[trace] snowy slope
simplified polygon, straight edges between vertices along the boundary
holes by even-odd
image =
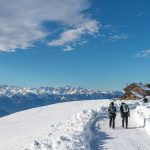
[[[36,108],[25,111],[20,112],[1,118],[0,119],[0,142],[1,150],[22,150],[26,148],[29,148],[31,143],[35,140],[39,141],[46,138],[49,132],[50,133],[51,133],[53,129],[53,125],[55,126],[66,121],[66,120],[74,114],[84,109],[92,108],[96,108],[97,107],[103,103],[106,105],[108,104],[108,100],[107,102],[99,100],[100,101],[95,101],[67,102],[65,103],[55,104],[47,106]]]
[[[146,131],[142,126],[137,124],[134,113],[136,112],[135,109],[131,110],[131,117],[129,121],[129,129],[127,130],[121,128],[121,121],[119,113],[116,119],[116,129],[114,130],[108,128],[108,119],[106,109],[111,100],[97,100],[95,101],[69,102],[65,103],[56,104],[24,111],[1,118],[0,119],[0,142],[1,150],[23,150],[27,149],[34,150],[90,150],[106,149],[115,150],[128,150],[126,149],[135,150],[148,150],[150,146],[149,142],[150,138],[146,133]],[[134,108],[138,103],[129,101],[130,108]],[[117,108],[119,108],[120,101],[116,101]]]

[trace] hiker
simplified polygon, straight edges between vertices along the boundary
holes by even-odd
[[[116,107],[114,106],[114,102],[111,102],[108,108],[109,116],[110,119],[109,122],[110,129],[112,126],[113,130],[115,128],[115,124],[116,112]]]
[[[122,102],[120,107],[120,111],[122,119],[122,127],[124,127],[124,123],[125,123],[125,127],[128,128],[128,118],[130,115],[130,111],[128,105],[126,103]]]
[[[149,102],[148,101],[148,100],[145,96],[143,99],[144,104],[145,103]]]

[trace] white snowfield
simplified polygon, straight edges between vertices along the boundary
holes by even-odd
[[[147,104],[139,106],[137,106],[135,113],[135,114],[137,125],[144,127],[145,130],[148,135],[150,136],[150,103]]]
[[[150,134],[145,133],[149,132],[150,125],[149,121],[150,115],[150,110],[149,106],[137,106],[139,105],[138,101],[128,101],[129,106],[131,110],[131,116],[129,119],[129,128],[125,129],[121,127],[121,118],[119,113],[117,114],[116,121],[116,127],[114,130],[109,128],[108,123],[109,120],[107,112],[107,108],[111,100],[94,100],[90,101],[74,102],[69,102],[31,109],[31,110],[24,111],[1,118],[0,119],[0,150],[99,150],[103,149],[116,150],[150,150]],[[115,102],[118,110],[120,105],[120,100]]]

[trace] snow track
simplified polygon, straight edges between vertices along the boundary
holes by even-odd
[[[91,150],[128,150],[149,150],[150,148],[150,138],[145,132],[144,128],[136,125],[136,123],[134,119],[134,115],[129,118],[129,128],[127,129],[121,127],[121,118],[119,114],[118,114],[116,118],[116,127],[114,130],[108,127],[108,125],[109,119],[104,114],[104,119],[99,119],[95,125],[95,127],[93,131],[95,139],[93,139],[93,148],[92,146]],[[133,114],[133,110],[132,109],[131,114]]]

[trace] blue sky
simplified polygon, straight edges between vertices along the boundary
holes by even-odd
[[[50,0],[32,0],[20,1],[14,0],[13,3],[8,0],[1,0],[0,5],[0,83],[4,84],[22,86],[66,86],[64,85],[79,86],[89,88],[105,90],[118,90],[123,88],[127,83],[136,82],[150,83],[150,70],[148,66],[150,66],[150,18],[150,1],[146,0],[128,0],[124,1],[116,0]]]

